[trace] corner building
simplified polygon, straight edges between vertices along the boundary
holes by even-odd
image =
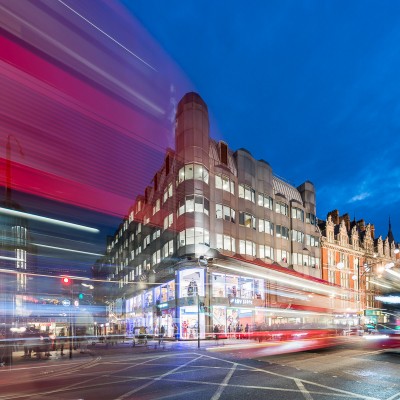
[[[228,333],[248,325],[250,329],[296,326],[331,325],[329,295],[334,291],[341,291],[340,287],[322,280],[320,264],[320,233],[316,223],[316,203],[314,186],[308,180],[296,188],[274,175],[271,167],[265,160],[256,160],[245,148],[232,152],[224,141],[216,142],[210,138],[207,106],[197,93],[187,93],[177,105],[175,150],[168,149],[163,165],[155,174],[151,185],[146,188],[143,196],[139,196],[113,237],[109,239],[106,256],[98,265],[112,271],[108,279],[118,282],[119,290],[110,309],[111,326],[119,325],[117,330],[131,332],[146,327],[148,333],[157,333],[163,328],[167,337],[178,333],[180,339],[203,338],[212,332],[216,324],[221,332]],[[348,304],[341,304],[344,311]]]

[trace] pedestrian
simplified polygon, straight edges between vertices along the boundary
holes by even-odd
[[[59,340],[58,340],[60,347],[60,353],[62,357],[64,354],[64,349],[66,337],[65,336],[65,332],[64,328],[62,328],[59,335]]]
[[[247,338],[248,340],[249,336],[249,327],[248,323],[246,323],[245,330],[245,338]]]
[[[178,327],[176,323],[175,323],[173,328],[174,330],[174,334],[175,340],[178,340]]]
[[[163,340],[165,333],[165,328],[163,324],[160,329],[159,342],[160,346],[161,344],[162,342],[163,344]]]
[[[219,338],[219,329],[217,325],[215,325],[213,330],[215,339],[217,342]]]

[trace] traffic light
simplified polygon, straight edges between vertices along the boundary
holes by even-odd
[[[84,294],[83,293],[79,293],[78,296],[79,300],[82,300],[84,298]]]
[[[69,277],[62,277],[62,284],[63,286],[67,286],[71,285],[72,281]]]

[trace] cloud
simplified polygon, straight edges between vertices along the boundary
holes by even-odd
[[[361,193],[352,197],[348,202],[351,203],[353,203],[357,201],[361,201],[371,196],[371,193],[367,192],[362,192],[364,193]]]

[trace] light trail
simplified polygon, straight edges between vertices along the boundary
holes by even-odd
[[[157,70],[151,65],[145,61],[122,44],[115,39],[89,20],[75,10],[71,7],[62,1],[58,0],[58,2],[65,6],[67,8],[82,19],[104,35],[108,38],[126,51],[144,64],[153,70],[157,72]]]
[[[23,212],[0,207],[0,213],[11,216],[33,220],[41,222],[48,223],[56,225],[84,231],[92,233],[99,233],[99,229],[89,227],[82,225],[77,224],[59,220],[42,216],[37,215]]]
[[[95,253],[77,250],[59,247],[41,244],[36,243],[32,243],[32,245],[39,247],[47,248],[57,250],[82,254],[97,256],[101,256],[100,257],[104,256],[104,254]]]

